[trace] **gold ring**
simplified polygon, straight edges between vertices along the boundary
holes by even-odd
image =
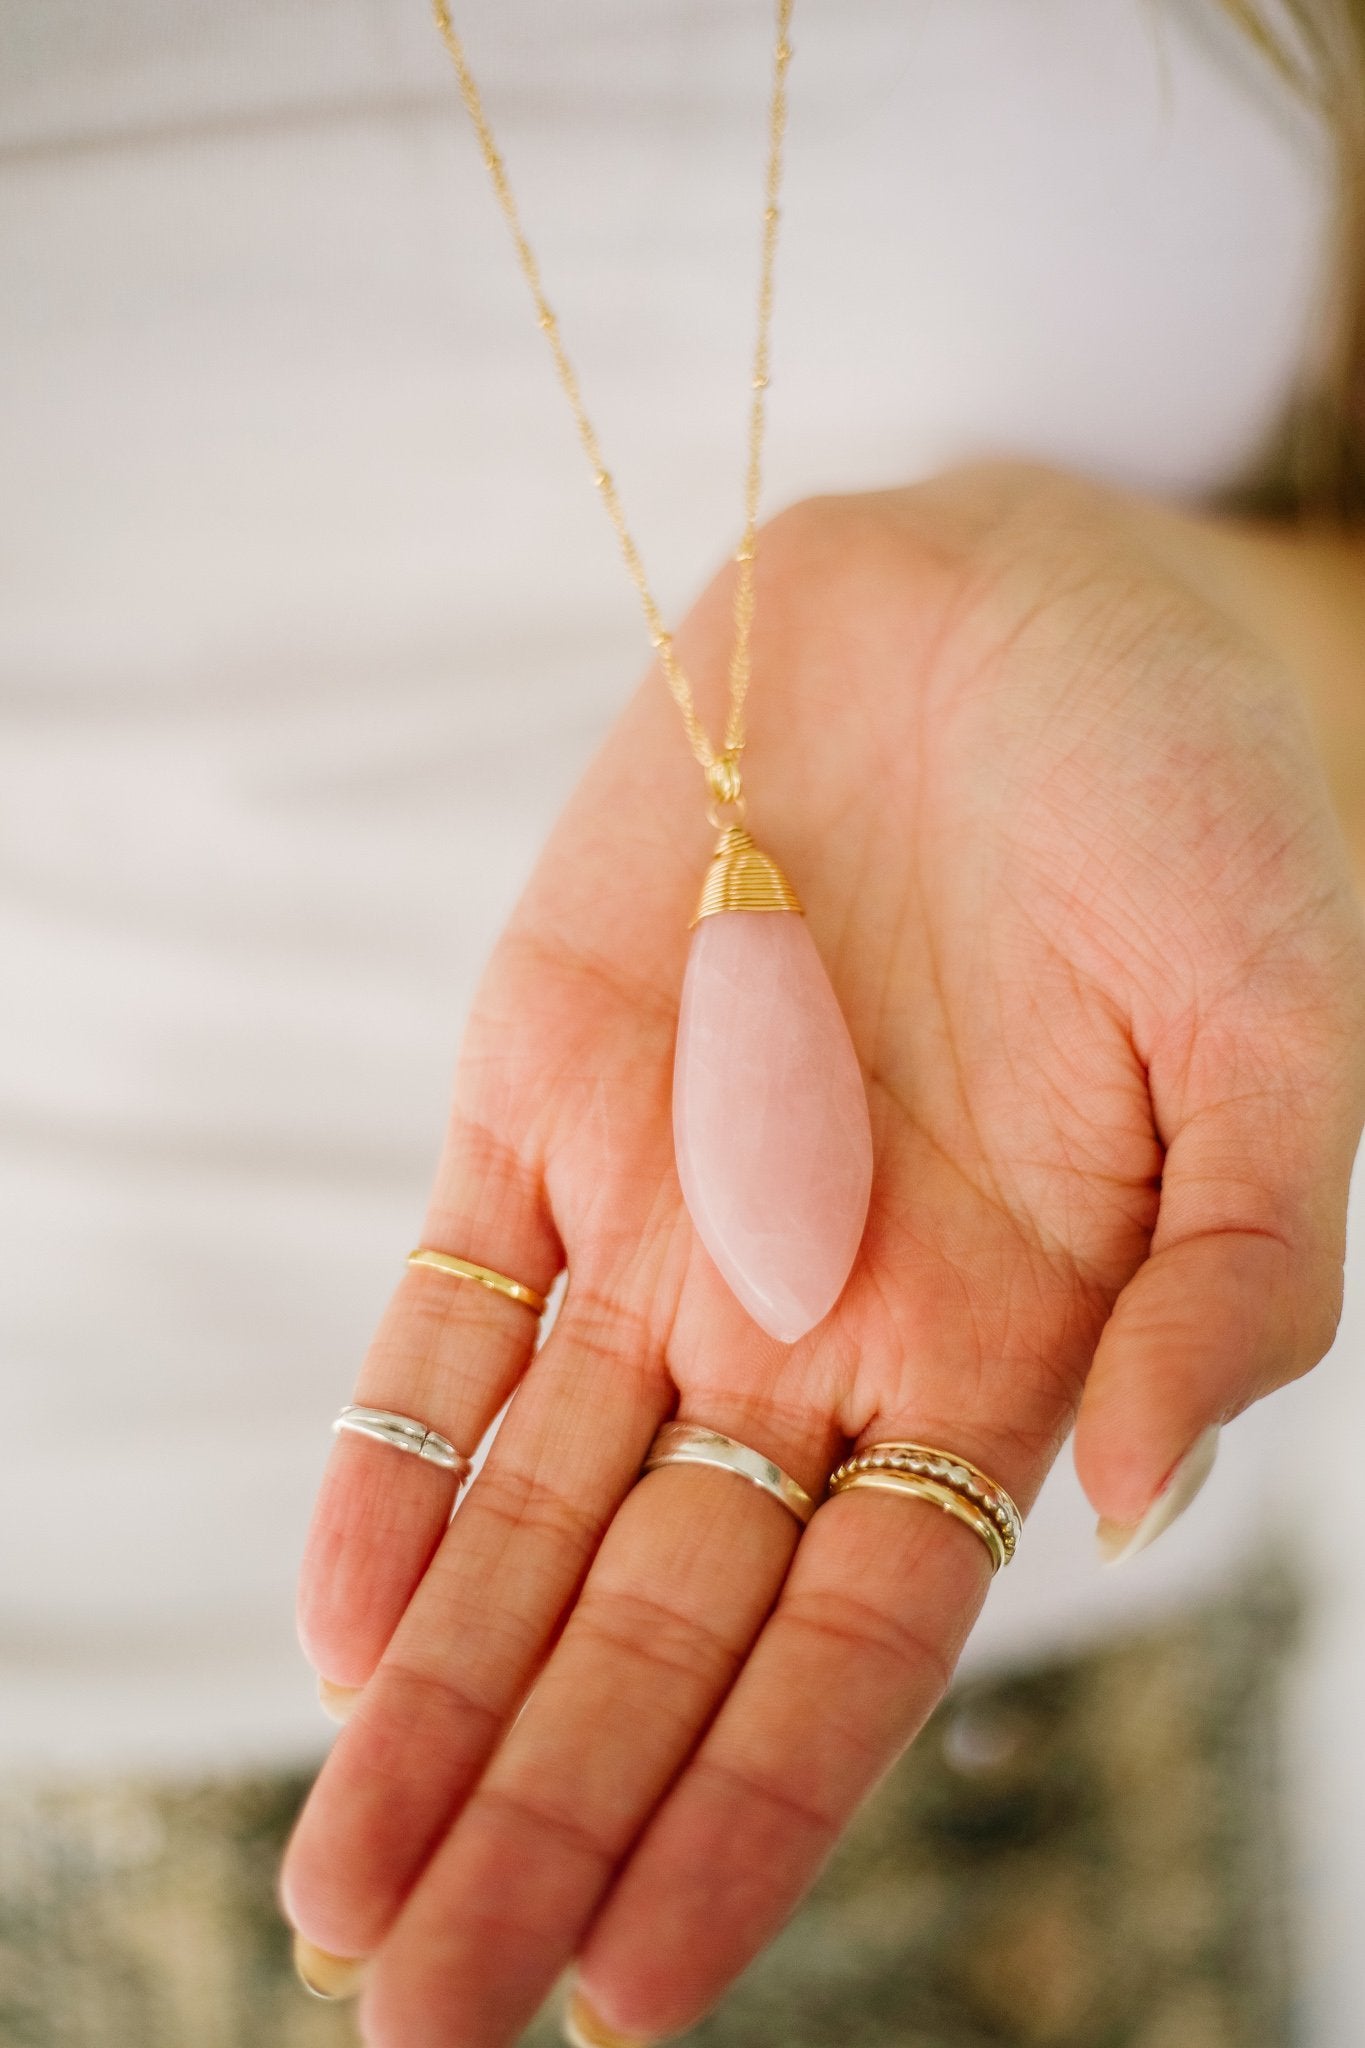
[[[422,1265],[459,1278],[467,1279],[528,1307],[538,1316],[544,1313],[547,1304],[545,1296],[511,1277],[463,1258],[426,1247],[419,1247],[408,1254],[407,1264]]]
[[[1022,1518],[1009,1492],[971,1463],[950,1452],[915,1443],[894,1441],[872,1445],[840,1464],[828,1483],[830,1496],[861,1488],[894,1492],[934,1504],[971,1530],[987,1548],[994,1572],[1013,1559],[1022,1530]]]
[[[737,1440],[707,1427],[675,1421],[664,1424],[654,1438],[641,1475],[668,1465],[701,1464],[732,1472],[772,1496],[804,1527],[814,1513],[816,1504],[809,1494],[775,1462]]]

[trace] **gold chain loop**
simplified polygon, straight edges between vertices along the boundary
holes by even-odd
[[[733,748],[728,748],[724,753],[714,756],[706,769],[706,778],[713,803],[717,806],[738,806],[742,801],[742,782],[737,755]]]
[[[742,803],[738,764],[745,745],[745,705],[751,678],[751,642],[755,603],[754,571],[770,359],[770,342],[784,144],[788,110],[787,74],[792,54],[789,36],[794,0],[776,0],[776,22],[763,209],[757,327],[751,383],[742,537],[735,554],[734,638],[729,671],[729,704],[722,748],[715,748],[699,716],[692,691],[650,587],[636,543],[627,525],[613,477],[607,466],[551,306],[477,86],[445,0],[432,0],[435,22],[456,73],[459,88],[551,355],[597,489],[641,604],[650,640],[683,720],[691,749],[706,775],[714,806],[737,806]]]

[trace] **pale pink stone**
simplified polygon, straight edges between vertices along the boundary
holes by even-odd
[[[872,1145],[865,1089],[849,1033],[804,918],[794,913],[729,911],[703,918],[693,934],[684,984],[675,1065],[673,1108],[675,1147],[683,1194],[697,1231],[728,1285],[760,1327],[783,1342],[793,1343],[827,1315],[844,1288],[863,1234],[871,1187]]]

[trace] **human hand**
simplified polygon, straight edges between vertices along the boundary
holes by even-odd
[[[868,1084],[877,1165],[866,1239],[848,1288],[828,1320],[791,1349],[762,1335],[727,1294],[682,1210],[672,1154],[669,1075],[688,924],[707,851],[694,768],[656,677],[636,696],[564,817],[487,973],[462,1052],[449,1131],[422,1238],[546,1288],[563,1261],[570,1280],[558,1323],[534,1361],[528,1311],[425,1269],[406,1270],[362,1371],[356,1400],[415,1414],[470,1450],[515,1386],[516,1399],[452,1524],[448,1477],[351,1437],[337,1442],[315,1515],[300,1597],[304,1645],[327,1680],[364,1690],[311,1795],[287,1856],[282,1893],[294,1926],[331,1955],[370,1958],[361,2025],[372,2048],[506,2048],[572,1957],[591,2006],[621,2033],[651,2039],[695,2021],[791,1911],[854,1808],[935,1705],[987,1586],[987,1555],[959,1525],[912,1502],[856,1492],[826,1503],[805,1533],[759,1491],[696,1467],[636,1477],[655,1428],[672,1410],[755,1444],[814,1492],[847,1444],[901,1436],[951,1446],[1029,1502],[1074,1420],[1081,1479],[1107,1522],[1135,1528],[1201,1433],[1317,1360],[1336,1324],[1347,1178],[1361,1121],[1365,976],[1359,920],[1291,679],[1189,581],[1138,511],[1110,494],[1028,472],[988,470],[916,490],[802,506],[767,530],[761,551],[748,776],[755,834],[792,875],[847,1017]],[[688,669],[715,702],[729,644],[724,580],[678,636]]]

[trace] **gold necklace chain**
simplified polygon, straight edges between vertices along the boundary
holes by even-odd
[[[729,705],[723,745],[719,750],[712,743],[696,709],[693,693],[650,587],[637,546],[625,520],[615,482],[605,460],[551,306],[477,86],[445,0],[432,0],[435,22],[448,53],[494,189],[593,476],[641,604],[651,640],[716,806],[737,807],[742,799],[739,759],[745,744],[745,704],[751,677],[751,633],[755,607],[754,568],[769,368],[774,271],[787,110],[787,69],[792,55],[789,34],[794,0],[776,0],[776,22],[763,211],[757,329],[752,372],[742,537],[735,556],[734,640],[729,673]]]

